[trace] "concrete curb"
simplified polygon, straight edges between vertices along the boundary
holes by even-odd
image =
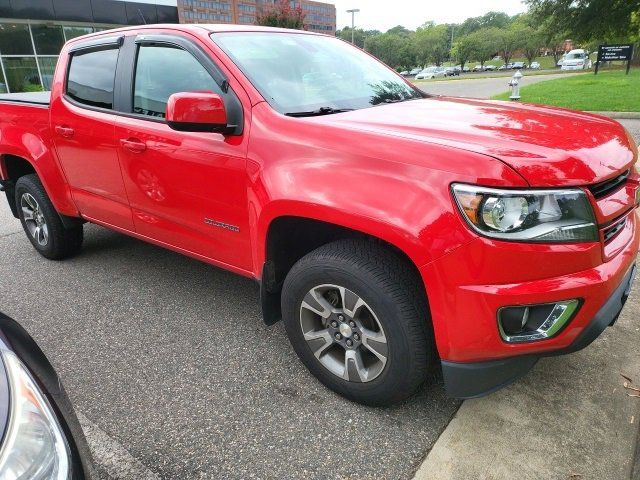
[[[567,356],[544,358],[529,374],[512,385],[487,397],[465,401],[416,472],[413,480],[501,480],[579,479],[638,480],[637,448],[638,424],[640,420],[640,400],[628,396],[621,373],[640,383],[640,358],[637,353],[637,340],[640,330],[640,299],[636,294],[631,297],[618,322],[585,350]]]
[[[614,119],[640,119],[640,112],[618,112],[596,111],[590,111],[586,113],[590,113],[605,116]]]

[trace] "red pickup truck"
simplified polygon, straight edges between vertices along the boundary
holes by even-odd
[[[640,178],[636,169],[637,145],[620,124],[599,116],[540,106],[429,96],[367,54],[335,38],[304,32],[240,26],[153,25],[102,32],[69,41],[61,53],[50,93],[14,94],[0,96],[0,177],[11,208],[36,250],[48,259],[63,259],[81,250],[84,221],[98,224],[258,280],[264,319],[270,324],[282,319],[294,349],[311,372],[328,387],[353,400],[373,405],[391,404],[412,395],[424,381],[430,368],[441,368],[448,393],[461,399],[485,394],[511,382],[530,369],[540,357],[570,352],[585,347],[617,319],[632,286],[640,238],[637,214]]]

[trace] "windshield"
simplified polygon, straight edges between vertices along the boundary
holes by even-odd
[[[212,33],[212,38],[237,65],[272,107],[281,113],[295,113],[326,109],[330,111],[365,108],[380,104],[422,98],[422,94],[404,81],[401,77],[360,50],[340,40],[329,37],[292,33],[250,32]]]
[[[566,59],[572,60],[577,59],[583,59],[587,56],[583,53],[571,53],[573,54],[568,54],[566,57]]]

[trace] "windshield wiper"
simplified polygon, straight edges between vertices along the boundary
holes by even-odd
[[[310,111],[295,112],[285,113],[286,116],[295,117],[306,117],[319,116],[340,113],[351,111],[355,109],[345,108],[342,109],[330,107],[320,107],[319,109]]]

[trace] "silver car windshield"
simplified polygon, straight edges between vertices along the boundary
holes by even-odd
[[[423,94],[409,84],[400,76],[361,50],[335,38],[308,34],[264,32],[227,32],[211,34],[211,38],[234,62],[273,108],[284,114],[311,112],[321,110],[328,113],[345,110],[360,109],[382,104],[422,98]]]

